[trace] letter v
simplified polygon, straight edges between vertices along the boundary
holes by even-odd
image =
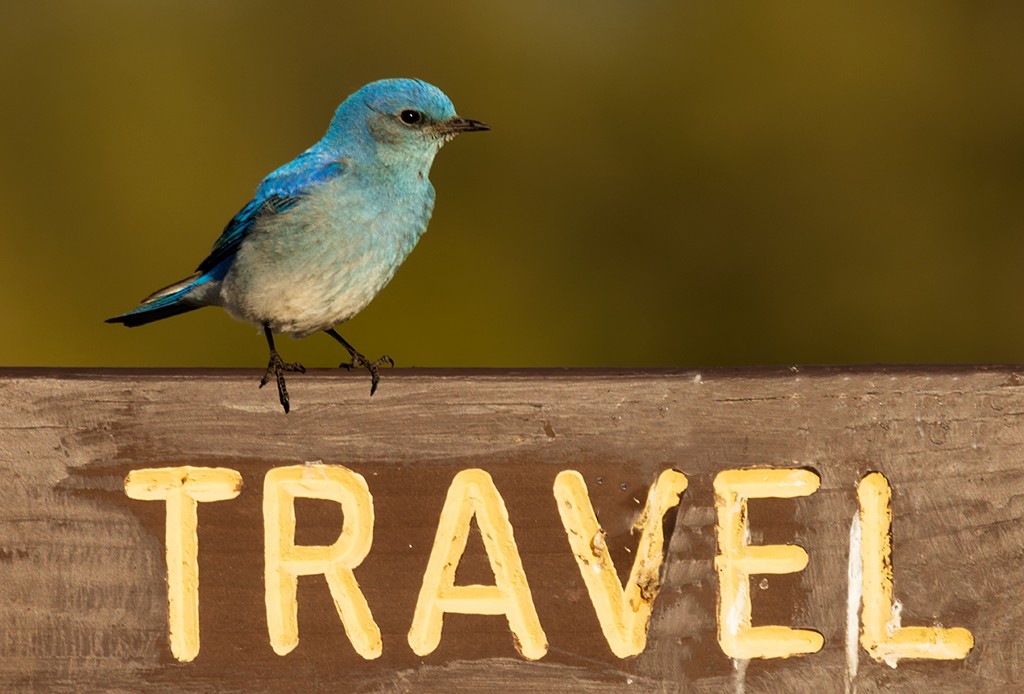
[[[560,473],[556,478],[553,489],[564,528],[606,639],[612,652],[621,659],[642,653],[646,645],[646,635],[654,601],[661,587],[659,575],[663,559],[663,515],[676,506],[687,486],[687,478],[676,470],[664,470],[650,489],[644,510],[634,526],[641,534],[631,572],[625,588],[621,586],[611,557],[604,542],[604,534],[595,515],[584,479],[577,471],[568,470]]]

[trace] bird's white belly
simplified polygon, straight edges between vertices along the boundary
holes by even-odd
[[[296,337],[303,337],[339,324],[351,318],[367,306],[392,277],[396,268],[368,262],[361,258],[327,267],[307,267],[299,272],[261,273],[258,278],[249,280],[243,300],[224,303],[227,311],[239,319],[258,324],[268,323],[275,333],[289,333]]]
[[[425,180],[422,189],[403,195],[367,195],[351,188],[344,178],[303,199],[301,204],[262,222],[245,238],[219,288],[219,301],[232,316],[259,325],[268,324],[275,333],[289,333],[299,338],[347,321],[364,308],[387,284],[425,230],[433,207],[433,190]],[[366,199],[378,200],[377,204],[366,206]]]
[[[368,305],[393,276],[401,260],[396,253],[369,250],[354,257],[350,255],[343,260],[330,260],[338,254],[326,253],[304,257],[289,256],[286,261],[271,263],[265,258],[258,260],[246,258],[242,253],[223,281],[220,292],[224,308],[235,318],[260,325],[268,324],[275,333],[288,333],[296,337],[302,337],[331,327],[350,319]]]

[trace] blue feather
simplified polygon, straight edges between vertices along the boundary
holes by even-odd
[[[192,282],[187,284],[181,289],[159,296],[162,291],[155,294],[153,298],[147,299],[138,307],[126,313],[107,319],[106,323],[121,323],[128,327],[134,327],[190,311],[202,307],[198,304],[190,303],[185,300],[190,292],[198,286],[210,280],[205,277],[198,277]]]
[[[296,159],[274,171],[263,180],[257,189],[256,195],[227,225],[215,243],[208,257],[196,269],[203,275],[213,272],[213,279],[221,279],[230,266],[230,262],[239,246],[257,222],[269,215],[275,215],[294,207],[310,189],[342,174],[343,168],[340,162],[325,158],[315,147],[306,151]]]
[[[256,196],[233,217],[214,244],[210,253],[199,265],[193,275],[154,293],[133,310],[106,320],[110,323],[120,323],[132,327],[193,310],[202,305],[189,302],[189,297],[195,289],[212,280],[219,281],[226,275],[240,245],[259,221],[286,211],[296,206],[309,190],[342,174],[345,169],[339,161],[329,159],[314,146],[291,162],[274,171],[263,180],[257,189]]]

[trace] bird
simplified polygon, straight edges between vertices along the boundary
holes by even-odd
[[[442,90],[422,80],[402,78],[373,81],[348,96],[337,109],[324,136],[290,162],[268,174],[257,187],[254,197],[228,222],[210,252],[191,275],[150,294],[137,308],[105,321],[134,327],[208,306],[220,306],[233,318],[256,325],[264,334],[270,357],[259,388],[276,379],[280,404],[286,414],[291,410],[284,373],[306,371],[300,362],[284,362],[275,346],[274,335],[287,334],[299,339],[323,331],[345,348],[351,360],[339,367],[368,369],[371,377],[370,396],[376,393],[381,365],[395,365],[387,354],[372,362],[344,339],[335,328],[358,314],[385,287],[427,229],[436,195],[428,176],[437,151],[459,134],[491,129],[486,123],[458,116],[452,102]]]

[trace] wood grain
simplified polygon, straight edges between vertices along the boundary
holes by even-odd
[[[843,691],[847,687],[846,600],[850,524],[857,510],[856,485],[868,471],[882,471],[893,487],[895,590],[903,605],[903,624],[961,626],[971,630],[977,646],[962,662],[902,661],[896,669],[872,661],[861,648],[854,689],[859,692],[1005,692],[1024,682],[1024,382],[1010,366],[665,371],[535,370],[389,370],[372,400],[362,376],[320,371],[289,379],[293,411],[284,416],[272,392],[258,390],[255,371],[3,369],[0,379],[0,689],[17,690],[230,691],[329,690],[346,691],[642,691],[750,692]],[[299,579],[299,646],[287,656],[276,656],[268,642],[263,593],[262,482],[269,468],[314,461],[347,466],[367,478],[376,510],[373,549],[356,574],[383,635],[384,652],[378,660],[362,661],[346,639],[322,577]],[[422,659],[411,652],[406,638],[447,486],[457,472],[473,466],[489,471],[505,501],[550,649],[538,663],[518,657],[503,616],[447,615],[440,648]],[[715,515],[712,482],[718,471],[750,467],[810,467],[821,476],[821,490],[803,499],[750,501],[751,543],[799,543],[812,558],[805,572],[753,579],[754,621],[817,629],[826,639],[821,653],[749,663],[743,681],[716,641]],[[666,467],[685,472],[690,485],[670,519],[664,587],[655,604],[646,651],[620,661],[606,645],[560,522],[551,489],[557,472],[573,468],[583,475],[621,577],[626,578],[636,541],[628,532],[650,485]],[[168,647],[162,504],[127,499],[122,484],[129,469],[180,465],[229,467],[241,472],[245,486],[236,500],[199,505],[201,653],[193,663],[175,662]],[[342,520],[338,505],[307,500],[297,507],[299,543],[332,543]],[[494,582],[479,537],[472,539],[457,573],[459,583]]]

